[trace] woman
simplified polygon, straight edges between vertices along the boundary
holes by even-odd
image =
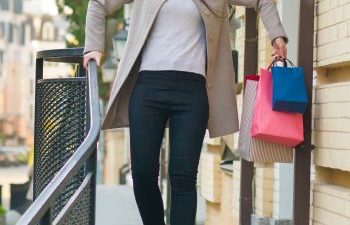
[[[238,132],[238,119],[235,93],[234,70],[232,62],[229,33],[228,4],[240,5],[253,8],[259,11],[273,45],[275,57],[285,58],[287,37],[282,26],[273,0],[105,0],[90,0],[86,20],[86,40],[84,54],[84,66],[91,58],[99,64],[104,49],[105,17],[126,3],[134,2],[128,38],[124,55],[120,62],[112,90],[107,112],[101,129],[110,129],[129,126],[130,131],[131,165],[135,197],[143,223],[147,225],[164,225],[164,215],[162,198],[158,186],[159,160],[160,147],[165,127],[169,127],[170,139],[170,151],[169,174],[171,189],[171,225],[194,225],[196,212],[196,188],[197,170],[203,140],[207,127],[211,138]]]

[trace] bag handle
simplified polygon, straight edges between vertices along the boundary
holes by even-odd
[[[288,62],[292,68],[296,67],[293,62],[292,63],[289,59],[285,58],[287,59],[274,59],[271,63],[268,68],[268,70],[270,70],[272,66],[276,66],[276,63],[279,62],[279,61],[284,63],[283,67],[288,67]]]

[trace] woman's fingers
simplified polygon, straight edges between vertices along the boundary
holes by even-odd
[[[99,65],[100,67],[100,64],[102,56],[102,52],[97,51],[94,51],[90,52],[84,55],[83,65],[86,70],[88,69],[88,62],[91,60],[95,60],[98,67]]]
[[[97,66],[100,66],[101,57],[98,57],[94,58],[96,62]]]
[[[282,59],[286,59],[287,57],[287,49],[285,45],[281,46],[279,46],[278,51],[278,53]]]
[[[287,46],[285,44],[284,46],[284,58],[287,58],[288,52]]]
[[[84,65],[85,70],[89,69],[87,67],[89,66],[87,65],[88,63],[88,58],[84,56],[83,67]]]
[[[278,61],[282,60],[283,59],[277,51],[275,51],[275,52],[271,54],[272,59],[275,61],[275,60]]]
[[[279,37],[274,40],[273,45],[274,52],[273,52],[272,56],[276,59],[277,56],[283,59],[286,59],[287,57],[287,49],[285,41],[283,38]]]

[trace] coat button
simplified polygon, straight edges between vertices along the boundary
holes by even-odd
[[[214,38],[213,39],[213,35],[209,35],[209,41],[211,41],[212,42]]]
[[[207,87],[210,88],[212,87],[212,83],[211,82],[207,82]]]
[[[209,10],[207,9],[205,9],[204,12],[206,16],[209,16],[210,14]]]
[[[211,65],[213,64],[213,60],[210,58],[208,62],[210,66]]]

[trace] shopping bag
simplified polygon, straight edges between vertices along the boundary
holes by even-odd
[[[304,139],[303,120],[303,115],[300,113],[291,113],[275,111],[272,108],[272,76],[270,71],[265,69],[261,69],[261,72],[254,109],[253,121],[251,128],[251,136],[257,139],[271,142],[284,145],[290,147],[294,147],[301,143]]]
[[[275,62],[273,62],[273,66],[271,67],[273,92],[272,97],[272,102],[273,110],[286,112],[303,113],[305,112],[307,106],[308,100],[305,82],[304,79],[304,72],[302,67],[295,67],[293,63],[289,60],[285,60],[285,66],[281,67],[277,66]],[[287,67],[287,62],[290,62],[291,67]]]
[[[246,84],[248,80],[259,81],[259,78],[261,78],[257,75],[245,75],[244,78],[244,89],[246,86]]]
[[[261,162],[267,162],[271,163],[275,162],[282,163],[293,163],[293,149],[285,146],[252,138],[250,134],[253,117],[253,110],[256,98],[257,88],[259,75],[254,77],[246,77],[245,86],[245,90],[243,98],[243,106],[241,119],[237,154],[242,158],[248,161]]]

